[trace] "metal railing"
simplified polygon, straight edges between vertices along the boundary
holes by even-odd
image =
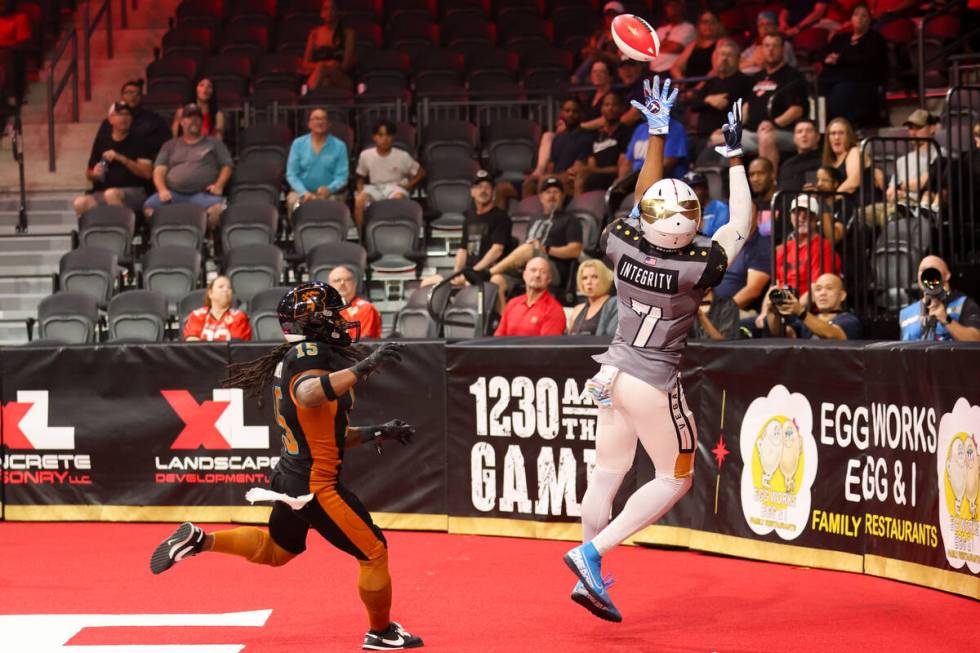
[[[820,274],[833,273],[843,276],[849,251],[844,246],[846,227],[854,218],[853,200],[848,194],[789,189],[777,191],[771,199],[769,220],[772,226],[773,265],[772,278],[775,285],[793,288],[798,298],[802,297]],[[760,216],[760,220],[765,220],[767,216]]]
[[[21,109],[19,105],[14,112],[11,137],[11,149],[14,160],[18,166],[19,177],[18,182],[19,197],[18,220],[15,230],[16,233],[26,233],[28,226],[28,217],[26,207],[26,184],[24,162],[23,128],[21,116]]]
[[[466,99],[454,98],[439,99],[435,96],[423,96],[416,105],[419,129],[440,120],[467,120],[479,126],[486,126],[499,119],[516,118],[530,119],[539,123],[545,129],[553,128],[556,122],[559,102],[550,94],[537,98],[526,98],[500,99],[499,95],[483,98],[471,93]]]
[[[113,59],[112,12],[112,0],[103,0],[103,4],[98,10],[93,19],[90,14],[91,1],[86,3],[83,15],[84,59],[85,77],[85,101],[91,101],[92,97],[91,91],[92,83],[90,50],[92,37],[101,20],[105,18],[107,50],[107,59]]]
[[[946,93],[946,105],[943,117],[943,126],[949,160],[946,169],[946,185],[948,192],[948,220],[940,233],[945,235],[948,243],[947,252],[950,264],[975,263],[980,259],[980,253],[977,249],[980,205],[976,183],[980,178],[980,149],[973,134],[974,127],[980,123],[980,86],[953,86]]]
[[[71,29],[65,32],[55,49],[51,59],[47,82],[48,147],[49,171],[55,173],[55,107],[69,81],[72,81],[72,122],[79,122],[79,108],[78,87],[79,83],[78,60],[78,39],[75,30]],[[56,69],[69,45],[71,49],[71,56],[63,75],[57,83],[55,81]]]
[[[860,299],[867,302],[864,312],[873,319],[883,316],[892,317],[917,295],[917,271],[920,260],[928,253],[944,255],[948,242],[941,228],[945,221],[945,187],[942,173],[945,158],[937,141],[929,138],[897,138],[873,137],[860,141],[861,161],[868,161],[871,168],[884,172],[886,192],[868,186],[869,177],[863,174],[857,195],[860,214],[857,250],[867,263],[855,267],[855,287],[863,292]]]

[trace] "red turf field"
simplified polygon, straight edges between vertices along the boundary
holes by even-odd
[[[608,557],[607,569],[620,579],[611,592],[625,618],[621,625],[601,622],[567,599],[574,580],[560,560],[568,543],[391,531],[389,538],[395,594],[394,617],[426,639],[426,650],[462,652],[711,651],[890,651],[977,651],[977,601],[877,578],[671,551],[621,547]],[[311,535],[308,552],[279,570],[212,553],[192,559],[155,578],[147,569],[153,547],[173,529],[167,524],[48,524],[0,523],[0,652],[41,653],[37,642],[11,633],[25,619],[1,615],[48,614],[207,614],[272,610],[262,626],[86,628],[71,638],[64,650],[113,653],[132,651],[218,652],[326,652],[358,650],[366,621],[355,588],[356,564]],[[31,625],[54,637],[53,625]],[[170,645],[147,650],[150,644]]]

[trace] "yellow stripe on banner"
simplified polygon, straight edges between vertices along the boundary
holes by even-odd
[[[371,515],[376,524],[380,528],[388,530],[408,530],[445,532],[449,530],[448,515],[431,514],[397,513],[372,512]]]
[[[513,519],[473,517],[448,517],[449,533],[457,534],[502,536],[573,541],[581,541],[581,524],[577,522],[567,523],[550,523]]]
[[[689,545],[691,549],[770,562],[801,566],[806,566],[858,573],[862,573],[864,560],[862,555],[744,538],[701,531],[692,530]]]
[[[637,544],[646,544],[664,546],[681,547],[690,548],[690,543],[692,535],[692,530],[687,528],[662,525],[654,525],[644,528],[633,536],[630,541]]]
[[[911,583],[958,594],[980,600],[980,578],[969,574],[968,568],[964,567],[964,573],[940,569],[920,564],[872,555],[864,555],[865,573],[889,579]]]

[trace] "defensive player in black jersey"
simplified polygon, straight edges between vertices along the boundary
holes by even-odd
[[[422,647],[423,641],[389,619],[392,591],[386,540],[358,498],[339,481],[345,448],[370,443],[381,453],[384,441],[411,442],[415,429],[399,419],[375,426],[349,427],[348,414],[353,404],[353,386],[385,365],[400,361],[399,344],[386,342],[369,354],[367,349],[353,344],[359,336],[359,323],[345,321],[340,312],[347,307],[338,292],[326,284],[311,281],[289,291],[279,303],[279,319],[288,341],[254,362],[233,366],[225,386],[245,388],[251,395],[259,395],[271,382],[277,422],[282,434],[281,458],[271,477],[271,490],[258,491],[276,499],[266,531],[252,526],[208,533],[187,521],[155,549],[150,562],[152,573],[159,574],[185,558],[207,550],[241,556],[252,562],[274,566],[283,565],[305,550],[307,533],[312,527],[333,545],[355,557],[361,566],[357,586],[371,625],[363,641],[364,650],[393,650]],[[353,339],[347,334],[351,328],[356,332]]]

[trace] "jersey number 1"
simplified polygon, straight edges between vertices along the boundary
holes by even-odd
[[[631,308],[639,315],[643,316],[643,319],[632,342],[633,346],[641,348],[646,347],[653,333],[656,324],[662,316],[662,309],[639,302],[635,299],[631,299]]]

